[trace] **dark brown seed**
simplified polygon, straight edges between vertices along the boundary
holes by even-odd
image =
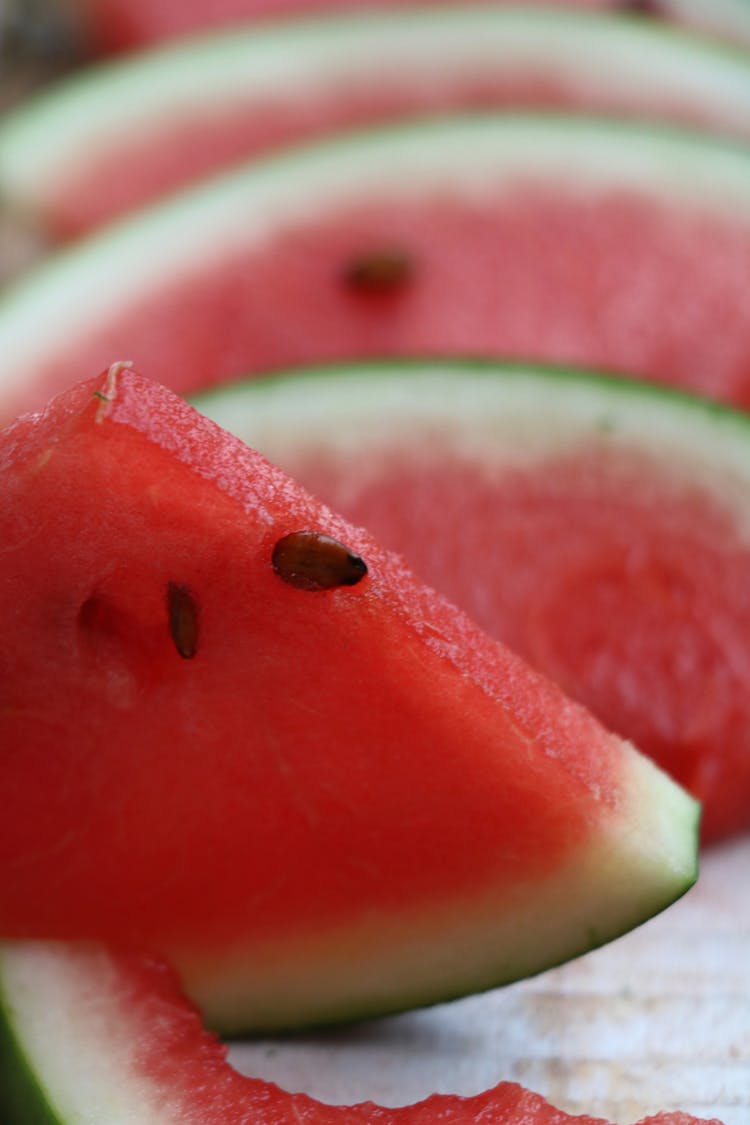
[[[170,581],[167,586],[167,603],[169,632],[179,655],[185,659],[192,659],[197,651],[199,628],[199,606],[194,596],[188,587]]]
[[[312,530],[301,530],[283,536],[275,545],[272,556],[272,564],[275,571],[283,581],[301,590],[314,591],[330,590],[342,586],[354,586],[368,573],[364,560],[338,541],[322,533]]]
[[[628,14],[648,16],[651,17],[660,17],[664,16],[664,12],[663,5],[656,0],[615,0],[614,6],[615,10]]]
[[[413,263],[409,256],[399,249],[385,248],[366,253],[350,261],[345,267],[342,274],[344,284],[354,292],[366,295],[387,295],[400,291],[408,285],[413,275]]]

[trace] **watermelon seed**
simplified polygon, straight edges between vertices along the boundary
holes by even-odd
[[[198,603],[188,587],[170,581],[167,586],[167,603],[170,634],[179,655],[185,659],[192,659],[197,652],[199,611]]]
[[[343,282],[349,289],[362,294],[386,295],[403,289],[411,280],[413,273],[413,263],[407,254],[398,249],[382,249],[365,254],[354,259],[345,266],[342,274]]]
[[[629,14],[653,17],[662,17],[664,14],[662,4],[656,0],[617,0],[614,6],[616,11],[620,11]]]
[[[273,569],[282,580],[298,589],[310,591],[318,591],[356,585],[367,573],[367,566],[363,559],[351,551],[343,544],[329,536],[313,530],[303,530],[287,534],[276,542],[272,555]]]

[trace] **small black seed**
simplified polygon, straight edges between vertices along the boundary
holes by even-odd
[[[301,590],[314,591],[330,590],[342,586],[354,586],[367,575],[367,567],[363,559],[349,550],[346,546],[329,536],[313,530],[301,530],[283,536],[275,545],[272,555],[272,563],[274,570],[283,581]]]
[[[392,248],[386,248],[366,253],[354,259],[347,264],[342,272],[343,283],[352,291],[363,294],[386,295],[397,292],[406,287],[413,277],[413,261],[404,251]]]
[[[192,659],[197,651],[199,628],[199,606],[191,590],[186,586],[169,581],[167,588],[167,604],[169,628],[170,634],[179,655],[185,659]]]
[[[615,10],[628,14],[639,15],[653,17],[662,17],[665,15],[663,4],[656,0],[615,0],[614,6]]]

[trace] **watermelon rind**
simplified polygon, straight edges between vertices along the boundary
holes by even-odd
[[[403,446],[418,460],[420,446],[427,451],[434,435],[490,465],[528,465],[596,439],[626,448],[658,451],[679,475],[711,488],[735,514],[745,535],[750,539],[747,496],[750,483],[750,416],[732,407],[682,391],[614,373],[588,371],[569,366],[476,358],[433,358],[364,360],[311,366],[235,382],[189,396],[198,410],[290,472],[313,451],[324,448],[328,456],[357,457],[357,482],[366,479],[368,468],[362,450]]]
[[[374,13],[341,13],[263,26],[249,24],[148,50],[109,64],[88,67],[24,103],[0,125],[0,198],[21,213],[44,212],[44,204],[72,174],[74,183],[89,163],[98,163],[108,150],[127,172],[129,142],[138,148],[150,135],[157,138],[184,122],[209,123],[237,112],[314,97],[337,98],[408,73],[414,86],[438,82],[446,92],[439,100],[449,109],[454,90],[469,78],[475,85],[497,73],[565,90],[582,105],[669,117],[690,118],[717,130],[747,134],[750,111],[750,60],[746,53],[727,44],[709,41],[664,23],[593,13],[484,5]]]
[[[8,945],[0,948],[0,1110],[7,1125],[65,1125],[52,1107],[40,1080],[40,1075],[25,1043],[23,1033],[18,1023],[22,1018],[23,999],[18,994],[11,996],[7,990],[6,969],[14,949],[24,949],[20,945],[15,947]]]
[[[126,1007],[117,1025],[118,1003],[112,987],[116,978],[109,955],[101,949],[37,943],[4,943],[0,948],[0,1110],[7,1125],[76,1125],[84,1121],[106,1121],[107,1125],[127,1125],[138,1120],[151,1123],[171,1121],[171,1112],[161,1113],[158,1103],[160,1093],[133,1073],[133,1060],[139,1048],[138,1036],[128,1024]]]
[[[543,182],[561,182],[570,193],[633,192],[661,201],[677,216],[681,207],[717,221],[729,215],[738,228],[750,223],[750,151],[744,146],[692,131],[577,116],[509,114],[459,115],[348,134],[243,167],[111,225],[99,233],[50,258],[6,292],[0,301],[0,419],[7,419],[76,380],[112,363],[112,349],[148,370],[148,357],[136,340],[130,355],[123,354],[127,343],[107,336],[108,322],[145,307],[171,285],[215,268],[271,241],[276,234],[337,213],[339,208],[374,200],[410,200],[450,193],[464,199],[492,200],[533,176]],[[66,371],[64,356],[83,339],[99,340],[98,350],[90,349],[91,371]]]

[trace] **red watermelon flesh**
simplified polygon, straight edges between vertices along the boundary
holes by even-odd
[[[750,691],[747,639],[750,634],[750,600],[747,583],[750,554],[723,513],[702,492],[654,483],[660,466],[638,456],[603,466],[601,452],[593,448],[590,455],[548,460],[538,469],[512,474],[498,486],[472,464],[409,471],[408,461],[391,460],[389,479],[365,488],[355,501],[341,507],[352,521],[365,523],[380,539],[402,552],[416,572],[466,610],[493,635],[497,635],[622,735],[628,736],[703,802],[702,835],[706,843],[750,826],[750,749],[747,742],[748,718],[743,704]],[[436,551],[438,536],[415,519],[411,501],[415,495],[457,531],[454,551]],[[488,598],[486,585],[476,581],[473,566],[460,567],[456,557],[491,559],[496,578]],[[298,474],[313,490],[335,503],[336,489],[305,468]]]
[[[406,7],[385,13],[303,21],[268,28],[244,27],[80,73],[64,84],[59,83],[6,119],[0,131],[0,195],[25,218],[31,215],[47,234],[66,239],[210,172],[290,143],[348,127],[396,119],[417,113],[511,106],[531,108],[556,107],[680,121],[747,136],[750,111],[750,63],[744,54],[647,22],[573,12],[476,4],[430,10]]]
[[[750,827],[750,581],[747,498],[750,493],[750,434],[744,417],[650,387],[561,370],[432,361],[343,367],[231,388],[197,399],[198,407],[266,454],[354,522],[362,524],[409,561],[415,572],[592,710],[607,726],[635,742],[703,802],[702,836],[706,842]]]
[[[118,226],[62,255],[6,295],[0,306],[0,398],[4,415],[38,405],[86,371],[98,370],[116,355],[128,357],[182,394],[249,373],[300,363],[375,355],[486,354],[560,361],[641,375],[743,405],[750,405],[750,154],[699,135],[576,119],[490,115],[449,120],[355,136],[255,165]],[[370,280],[381,262],[398,262],[384,284]]]
[[[27,1125],[31,1112],[37,1125],[71,1125],[78,1120],[107,1121],[108,1125],[121,1125],[136,1120],[158,1125],[290,1125],[478,1125],[607,1125],[602,1119],[568,1115],[516,1083],[505,1083],[474,1097],[435,1095],[414,1105],[388,1109],[369,1102],[350,1106],[323,1105],[303,1093],[287,1093],[274,1084],[239,1075],[226,1061],[226,1048],[204,1030],[197,1012],[184,1000],[173,972],[156,959],[95,949],[84,950],[55,945],[9,944],[0,951],[0,1043],[0,1072],[6,1076],[0,1094],[4,1125]],[[697,1118],[678,1112],[661,1114],[645,1119],[652,1125],[700,1125]]]
[[[219,1025],[237,1029],[250,1015],[275,1027],[397,1008],[536,971],[625,930],[681,894],[694,876],[694,804],[680,789],[431,591],[419,588],[401,563],[173,395],[116,366],[107,378],[74,390],[2,433],[1,593],[7,640],[1,660],[0,787],[8,802],[0,827],[0,932],[5,936],[89,938],[141,942],[170,954]],[[278,540],[305,529],[326,534],[366,560],[370,572],[358,585],[303,590],[271,565]]]

